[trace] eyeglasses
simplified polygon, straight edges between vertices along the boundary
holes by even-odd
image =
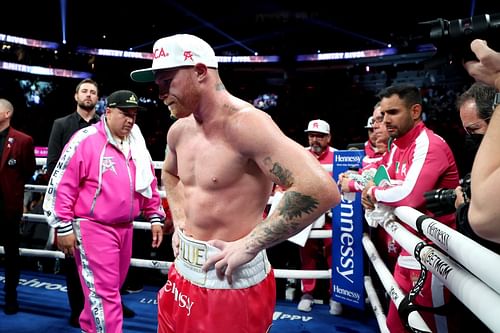
[[[487,121],[492,117],[489,117],[484,119],[480,119],[477,121],[472,123],[465,126],[464,127],[465,132],[469,135],[475,134],[475,132],[485,127],[486,124],[487,126]],[[483,121],[485,125],[481,124]]]

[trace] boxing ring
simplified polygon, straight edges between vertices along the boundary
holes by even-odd
[[[497,277],[497,270],[500,265],[500,256],[450,228],[410,207],[397,207],[387,220],[379,222],[379,227],[383,227],[406,251],[414,254],[415,258],[433,274],[469,309],[493,332],[500,332],[500,322],[498,310],[500,306],[500,281]],[[363,247],[370,263],[391,300],[398,307],[407,304],[409,295],[403,293],[380,257],[369,235],[365,233],[362,240]],[[379,332],[389,332],[385,323],[385,313],[372,282],[372,277],[367,275],[364,280],[367,301],[370,305]],[[295,270],[274,268],[275,277],[279,279],[302,279],[306,278],[323,279],[332,279],[332,270]],[[133,258],[130,266],[167,271],[173,262]],[[52,258],[64,259],[65,255],[60,251],[38,249],[20,248],[21,256]],[[414,332],[431,332],[417,311],[410,311],[408,317],[408,323]],[[44,215],[26,213],[23,217],[23,222],[47,223]],[[312,230],[308,238],[325,238],[332,237],[332,230]],[[291,320],[306,320],[299,313],[286,313],[277,311],[275,320],[281,316]],[[26,191],[45,193],[47,186],[43,185],[26,185]],[[150,230],[150,222],[133,221],[134,229]],[[419,236],[408,231],[402,224],[403,222],[415,230]],[[45,159],[37,158],[37,165],[44,165]],[[430,246],[422,237],[432,240],[435,246]],[[162,162],[154,162],[156,169],[160,169]],[[296,304],[292,304],[293,309],[289,309],[289,312],[296,309]],[[373,330],[364,331],[360,328],[360,332],[377,332]],[[165,193],[160,191],[161,196],[165,198]],[[0,254],[3,254],[3,247],[0,247]],[[308,332],[308,330],[302,330],[298,332]]]

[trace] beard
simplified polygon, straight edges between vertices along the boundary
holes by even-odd
[[[312,153],[313,151],[316,155],[320,155],[323,151],[323,148],[321,146],[317,145],[315,145],[311,146]]]
[[[91,102],[85,101],[83,102],[78,103],[78,106],[82,109],[87,111],[91,111],[96,108],[96,104]]]

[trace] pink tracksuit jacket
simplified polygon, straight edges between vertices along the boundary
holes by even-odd
[[[89,333],[121,333],[123,321],[120,290],[126,278],[132,255],[133,221],[140,213],[153,223],[160,223],[165,217],[157,187],[157,182],[150,156],[139,130],[136,126],[133,146],[126,156],[116,146],[103,117],[100,122],[92,126],[79,130],[68,142],[51,176],[44,202],[44,209],[50,225],[56,228],[60,237],[74,233],[76,238],[75,259],[81,281],[85,302],[79,321],[82,331]],[[140,181],[136,187],[136,166],[141,166]]]
[[[157,180],[155,176],[151,184],[153,197],[149,199],[135,191],[135,182],[136,168],[134,160],[130,156],[126,159],[122,152],[114,145],[110,136],[105,130],[104,119],[96,124],[78,131],[67,144],[54,170],[48,186],[44,207],[50,225],[56,228],[59,235],[66,235],[72,232],[72,222],[76,217],[105,224],[121,224],[132,221],[142,212],[145,218],[153,222],[159,222],[165,219],[165,215],[157,189]],[[126,163],[117,163],[126,160]],[[155,168],[151,165],[153,173]]]

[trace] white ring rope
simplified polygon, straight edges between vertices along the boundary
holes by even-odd
[[[364,284],[367,295],[378,324],[380,329],[380,333],[391,333],[387,327],[386,322],[386,315],[385,315],[377,294],[375,290],[370,276],[364,276]]]
[[[386,317],[383,309],[377,294],[373,285],[371,276],[365,276],[365,283],[366,297],[367,295],[369,300],[372,307],[373,313],[374,314],[380,329],[380,333],[390,333],[386,323]]]
[[[498,277],[498,270],[500,266],[500,255],[486,248],[455,230],[429,217],[422,221],[422,226],[423,234],[462,265],[484,282],[500,294],[500,280]],[[394,214],[417,231],[416,220],[424,214],[413,208],[403,206],[395,209]]]
[[[462,267],[451,258],[445,255],[440,251],[429,246],[425,246],[420,253],[420,260],[427,269],[435,276],[465,305],[490,329],[495,332],[500,332],[500,320],[498,320],[498,311],[500,304],[500,295],[482,281]],[[424,241],[410,232],[393,218],[388,219],[380,224],[404,249],[410,253],[414,253],[415,246]],[[480,302],[476,301],[481,298]]]
[[[25,191],[28,191],[41,193],[45,193],[46,191],[47,186],[45,185],[25,184]]]
[[[394,278],[392,274],[380,257],[374,245],[367,234],[364,234],[362,240],[365,251],[380,279],[384,287],[391,299],[398,308],[405,295]],[[410,326],[425,332],[432,332],[421,316],[417,311],[412,311],[408,317],[408,322]]]
[[[424,235],[441,249],[449,254],[451,258],[431,247],[425,246],[420,253],[420,258],[423,264],[464,304],[487,326],[495,332],[500,332],[500,322],[497,311],[500,306],[500,281],[497,277],[497,271],[500,266],[500,256],[445,225],[431,218],[426,218],[420,221]],[[392,275],[378,255],[374,246],[366,233],[363,237],[363,245],[375,270],[394,303],[398,306],[404,296]],[[413,254],[415,247],[424,241],[410,232],[392,218],[380,224],[404,249]],[[274,269],[275,278],[291,278],[302,279],[306,278],[325,279],[331,279],[331,270],[296,270]],[[385,317],[374,292],[371,283],[365,278],[365,286],[367,294],[378,321],[381,332],[386,332]],[[424,215],[419,211],[409,207],[397,207],[394,211],[395,215],[417,231],[417,219]],[[159,269],[169,269],[171,262],[132,258],[131,266]],[[21,255],[59,258],[64,258],[64,254],[59,251],[24,249],[19,250]],[[414,311],[409,314],[408,321],[412,327],[430,331],[418,312]],[[308,238],[331,238],[332,230],[312,230]],[[23,213],[23,221],[38,222],[47,222],[44,215]],[[45,192],[48,186],[27,184],[24,189],[35,192]],[[149,222],[134,221],[134,228],[147,230],[151,227]],[[154,169],[161,169],[164,161],[153,161]],[[42,166],[46,164],[46,158],[36,158],[37,165]],[[160,196],[165,199],[165,191],[159,190]],[[3,253],[3,247],[0,247],[0,253]],[[482,302],[475,302],[479,297]],[[269,204],[273,201],[270,197]]]
[[[318,279],[331,279],[331,270],[296,270],[274,269],[275,278]],[[130,266],[164,269],[168,269],[172,263],[168,262],[132,258]],[[60,254],[64,259],[64,254],[60,251],[20,249],[20,250],[21,255],[29,255],[36,256],[60,258]],[[48,223],[44,215],[38,214],[24,213],[21,221],[38,222]],[[332,230],[311,230],[309,237],[315,239],[332,238]],[[47,187],[46,185],[25,184],[25,190],[28,191],[44,193]],[[151,230],[151,225],[149,222],[133,221],[134,229],[147,230]],[[46,158],[36,158],[36,164],[43,167],[46,163]],[[153,161],[153,165],[155,169],[161,169],[164,161]],[[162,199],[166,197],[165,191],[158,190]],[[0,247],[0,253],[3,253],[3,247]],[[272,202],[272,197],[270,197],[269,202]]]
[[[312,229],[310,233],[309,238],[316,239],[332,238],[332,230],[319,230],[321,229],[316,230]],[[42,222],[47,223],[47,219],[44,215],[38,214],[27,213],[23,214],[22,221],[29,222]],[[133,221],[134,229],[149,230],[151,229],[151,224],[148,222],[137,221]]]
[[[36,159],[36,165],[38,166],[42,166],[42,167],[46,165],[46,158],[38,157]]]
[[[285,278],[308,279],[331,279],[331,270],[299,270],[277,269],[273,269],[276,278]],[[64,259],[65,257],[64,253],[60,251],[35,249],[21,248],[19,250],[21,256],[43,257],[48,258],[55,258]],[[172,264],[172,262],[154,260],[131,258],[131,266],[155,269],[169,269]],[[0,246],[0,254],[4,254],[4,250],[3,246]]]

